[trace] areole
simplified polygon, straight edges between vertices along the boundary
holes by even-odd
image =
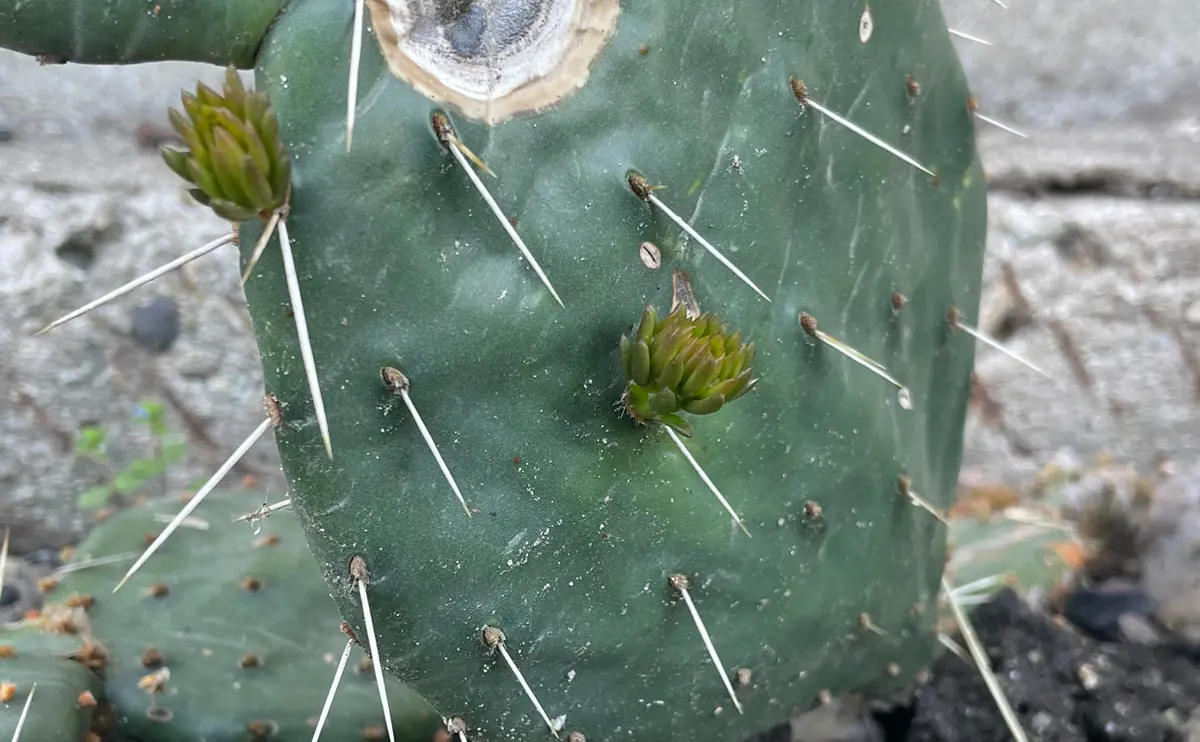
[[[591,65],[615,31],[620,8],[617,0],[366,0],[376,35],[391,71],[431,100],[451,106],[468,118],[495,124],[524,113],[537,113],[560,102],[585,85]]]

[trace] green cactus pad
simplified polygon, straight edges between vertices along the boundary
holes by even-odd
[[[550,718],[593,739],[661,735],[736,740],[808,705],[819,691],[897,689],[929,660],[945,535],[939,523],[898,496],[895,477],[902,472],[937,506],[948,504],[957,473],[974,343],[947,332],[945,309],[977,307],[986,213],[965,84],[937,6],[914,0],[872,8],[875,31],[866,45],[857,38],[861,8],[839,4],[675,2],[623,7],[618,29],[591,68],[588,83],[550,111],[485,127],[450,105],[432,102],[389,73],[375,43],[365,46],[354,150],[345,154],[344,109],[350,4],[296,3],[263,46],[258,78],[279,114],[284,145],[297,155],[289,223],[336,455],[325,459],[304,380],[278,252],[269,249],[247,287],[270,390],[288,405],[278,440],[300,519],[345,615],[363,632],[361,608],[347,565],[360,554],[371,572],[368,591],[386,667],[419,688],[443,714],[462,714],[487,739],[535,740],[549,733],[502,658],[483,645],[480,629],[494,626]],[[754,392],[712,415],[696,417],[690,451],[748,525],[752,538],[742,536],[668,436],[620,414],[625,383],[618,344],[648,305],[668,307],[673,268],[690,273],[697,300],[756,346]],[[565,301],[559,309],[429,123],[439,109],[448,112],[458,137],[497,173],[485,182]],[[804,335],[797,316],[808,311],[833,335],[883,364],[909,387],[915,410],[902,410],[889,383]],[[773,299],[769,303],[628,188],[631,170],[661,187],[654,195],[692,224]],[[727,671],[751,670],[737,714],[669,574],[690,576],[691,595]],[[789,78],[801,76],[814,100],[898,146],[938,173],[936,181],[795,100]],[[466,517],[407,407],[379,381],[384,366],[399,367],[411,382],[410,399],[476,514]],[[637,256],[647,239],[662,251],[662,268],[650,269]],[[824,529],[804,526],[805,502],[823,507]],[[247,251],[262,227],[247,223],[241,240]],[[864,611],[887,636],[859,628]],[[907,74],[921,83],[911,100]],[[892,292],[908,297],[894,312]]]
[[[255,55],[266,31],[287,0],[77,0],[6,0],[0,3],[0,47],[36,56],[51,63],[119,64],[171,60],[206,62],[248,68],[254,65]]]
[[[33,684],[37,684],[20,739],[41,742],[80,742],[91,728],[95,706],[85,699],[87,694],[96,701],[103,698],[102,681],[93,671],[68,657],[80,643],[75,638],[59,636],[50,638],[39,629],[32,627],[0,627],[0,693],[6,683],[14,685],[12,701],[0,702],[0,739],[11,740]]]
[[[209,523],[208,531],[181,527],[120,592],[110,593],[127,566],[124,562],[67,573],[53,595],[88,594],[96,600],[88,610],[91,632],[107,650],[105,697],[116,709],[117,733],[123,738],[164,742],[203,739],[213,742],[241,742],[253,738],[250,729],[274,730],[271,740],[308,742],[347,639],[338,631],[340,620],[293,516],[285,512],[270,516],[257,536],[246,523],[232,524],[234,518],[262,504],[246,494],[213,493],[195,514]],[[384,718],[373,673],[356,670],[363,651],[355,648],[334,701],[322,740],[363,739],[363,730],[383,730]],[[154,513],[171,514],[177,507],[162,503],[119,514],[96,528],[76,551],[81,559],[144,549],[144,535],[162,529]],[[398,741],[429,742],[441,722],[419,696],[396,681],[389,681],[389,698]],[[152,699],[138,681],[164,667],[170,672],[163,690]]]

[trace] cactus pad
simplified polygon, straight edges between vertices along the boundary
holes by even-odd
[[[119,563],[67,573],[51,597],[82,595],[94,598],[87,612],[90,633],[107,651],[104,694],[116,710],[117,733],[122,738],[162,741],[207,739],[211,742],[241,742],[269,730],[271,740],[308,742],[346,641],[338,629],[340,620],[292,515],[274,514],[256,536],[247,524],[232,525],[231,520],[261,503],[243,494],[211,494],[197,514],[208,522],[208,531],[182,527],[124,590],[111,595],[112,587],[128,565]],[[384,721],[373,673],[354,669],[364,654],[356,648],[333,703],[322,739],[362,739],[382,729]],[[161,503],[121,513],[97,527],[76,551],[82,559],[137,551],[145,545],[145,536],[161,528],[153,513],[173,510]],[[389,681],[389,698],[398,737],[405,742],[429,742],[440,721],[418,695],[397,682]]]
[[[494,627],[553,725],[597,739],[660,734],[736,740],[810,703],[820,690],[897,688],[929,661],[945,536],[939,523],[898,496],[895,478],[905,472],[925,497],[944,508],[954,491],[973,343],[947,334],[945,309],[977,305],[986,214],[964,81],[936,5],[913,1],[874,8],[874,34],[865,46],[856,37],[860,9],[834,4],[680,2],[624,7],[616,31],[577,92],[553,108],[491,127],[472,120],[472,109],[432,101],[393,77],[375,46],[365,47],[354,151],[345,154],[343,109],[351,7],[297,2],[265,41],[258,78],[278,111],[283,142],[297,156],[289,222],[337,457],[325,460],[302,375],[280,260],[269,250],[246,288],[270,389],[287,405],[278,441],[301,521],[345,615],[363,632],[358,590],[347,569],[353,556],[364,559],[380,648],[389,669],[412,683],[445,715],[460,714],[488,740],[527,740],[550,733],[503,658],[482,641],[482,627]],[[754,345],[755,391],[695,423],[688,449],[745,520],[752,539],[738,532],[676,446],[657,426],[639,426],[621,412],[626,383],[619,346],[647,305],[669,306],[674,268],[688,271],[700,305]],[[561,309],[526,265],[430,122],[439,110],[496,175],[486,183],[565,300]],[[808,337],[798,323],[801,310],[905,381],[916,409],[902,410],[893,387]],[[767,303],[656,208],[629,191],[628,172],[643,173],[660,202],[674,209],[771,296]],[[804,77],[809,97],[902,148],[939,174],[932,179],[796,101],[789,78]],[[411,380],[410,396],[476,516],[464,515],[409,411],[379,379],[389,365]],[[728,673],[750,670],[738,715],[680,594],[667,580],[687,574],[696,608]],[[662,251],[661,268],[646,267],[637,250],[648,239]],[[824,529],[803,525],[808,500],[821,504]],[[905,75],[920,79],[920,96],[911,100]],[[251,244],[261,227],[247,223],[242,244]],[[859,628],[863,612],[886,636]],[[908,297],[895,313],[892,292]]]
[[[47,632],[35,618],[24,625],[0,627],[0,739],[12,739],[30,692],[37,684],[20,739],[42,742],[80,742],[91,729],[98,702],[103,698],[103,685],[98,675],[82,663],[71,659],[84,643],[76,636],[59,632]]]

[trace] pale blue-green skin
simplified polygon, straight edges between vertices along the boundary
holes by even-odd
[[[620,25],[582,92],[551,112],[486,128],[451,113],[459,135],[499,176],[486,180],[567,303],[557,307],[429,127],[434,105],[388,73],[373,41],[365,47],[354,151],[345,154],[344,101],[352,9],[335,4],[297,2],[273,29],[260,56],[259,84],[272,95],[296,167],[290,229],[335,451],[332,463],[324,455],[301,365],[277,248],[269,249],[247,288],[269,386],[288,406],[280,446],[299,516],[343,610],[362,631],[361,611],[346,570],[352,555],[362,555],[371,572],[370,598],[386,666],[419,688],[443,714],[462,714],[489,739],[536,740],[548,732],[499,656],[488,655],[478,632],[486,623],[504,629],[508,647],[549,715],[595,739],[637,739],[668,733],[684,738],[737,740],[808,705],[820,689],[884,691],[906,682],[932,654],[934,603],[945,550],[941,525],[897,495],[896,476],[907,472],[922,497],[946,505],[956,480],[973,349],[969,338],[950,336],[943,316],[952,303],[970,317],[977,307],[986,211],[964,81],[936,4],[912,1],[874,7],[874,36],[866,46],[858,41],[860,7],[844,4],[678,2],[623,7]],[[668,309],[672,268],[689,270],[700,302],[757,344],[758,388],[716,415],[697,419],[689,447],[748,524],[752,540],[740,533],[664,433],[636,427],[615,409],[624,384],[616,348],[647,302]],[[769,304],[627,190],[630,168],[665,186],[663,200],[694,224],[775,299]],[[674,571],[691,575],[695,601],[727,669],[750,667],[754,684],[738,693],[747,713],[736,714],[684,607],[665,580]],[[940,173],[940,184],[813,112],[803,113],[788,88],[789,75],[804,77],[815,99],[900,146]],[[796,317],[802,310],[911,385],[916,411],[902,411],[889,384],[803,335]],[[405,408],[378,380],[383,365],[399,366],[412,380],[412,397],[477,515],[466,518]],[[648,238],[664,249],[664,267],[651,271],[638,260],[637,245]],[[802,524],[807,499],[824,507],[824,529]],[[904,74],[918,78],[922,94],[910,105]],[[891,312],[893,289],[910,298],[898,317]],[[887,636],[858,628],[865,611]],[[244,251],[259,232],[247,224]]]
[[[221,492],[209,495],[194,514],[210,523],[207,532],[182,526],[119,592],[111,590],[130,565],[119,563],[68,573],[51,599],[62,599],[74,592],[93,596],[96,603],[89,610],[91,630],[109,653],[102,696],[113,706],[116,738],[149,742],[245,742],[248,722],[270,720],[277,728],[271,742],[309,742],[347,639],[338,631],[340,621],[294,517],[285,511],[268,518],[257,535],[248,523],[232,524],[233,519],[262,505],[262,494]],[[356,669],[364,650],[354,648],[323,731],[322,741],[359,740],[365,727],[384,727],[384,716],[373,673]],[[120,513],[96,528],[77,549],[79,559],[125,553],[144,547],[144,534],[162,530],[153,514],[172,511],[174,503],[163,503]],[[441,722],[419,695],[393,679],[387,682],[397,742],[429,742]],[[145,648],[154,646],[165,658],[170,675],[165,691],[156,696],[155,705],[171,712],[166,722],[146,716],[151,700],[137,682],[149,671],[140,664]],[[166,597],[150,598],[144,591],[155,582],[169,587]],[[262,660],[259,667],[243,668],[240,663],[248,652]],[[251,592],[240,586],[248,576],[260,580],[261,589]],[[264,539],[278,537],[273,546]]]
[[[93,708],[80,708],[78,702],[81,693],[88,691],[98,698],[102,697],[102,684],[99,678],[87,668],[55,652],[72,652],[79,646],[79,641],[45,641],[29,635],[29,630],[23,629],[18,632],[0,629],[0,645],[13,645],[17,653],[16,658],[0,659],[0,683],[9,682],[15,684],[17,691],[12,703],[0,703],[0,739],[11,740],[34,683],[36,688],[29,712],[21,732],[21,739],[42,742],[80,742],[91,727]]]

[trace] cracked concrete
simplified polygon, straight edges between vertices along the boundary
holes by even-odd
[[[986,416],[981,404],[969,418],[963,475],[1017,485],[1025,482],[1060,447],[1070,446],[1086,456],[1102,451],[1147,469],[1163,458],[1188,464],[1200,448],[1200,210],[1200,126],[1184,121],[1162,126],[1151,136],[1146,128],[1063,133],[1043,132],[1026,142],[998,132],[983,132],[981,141],[990,187],[990,224],[981,327],[1002,337],[1009,348],[1039,364],[1054,377],[1049,382],[998,352],[980,347],[975,373],[993,405]]]

